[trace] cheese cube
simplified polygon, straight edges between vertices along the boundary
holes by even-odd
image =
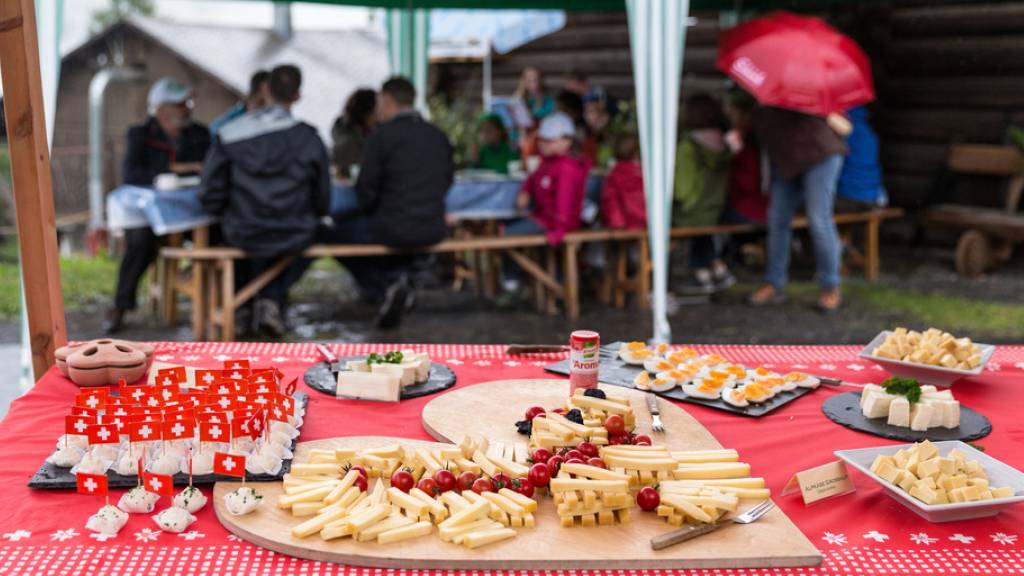
[[[397,378],[401,387],[405,387],[414,383],[414,372],[408,372],[401,367],[403,366],[396,364],[375,364],[371,366],[370,372],[373,374],[386,374]]]
[[[937,458],[938,462],[939,468],[941,474],[952,475],[956,473],[957,469],[957,463],[955,460],[948,458]]]
[[[939,459],[933,459],[935,458],[919,463],[916,470],[916,476],[923,479],[926,478],[937,478],[940,472],[940,466]]]
[[[936,491],[920,484],[913,487],[910,491],[910,495],[920,500],[926,504],[932,505],[938,498],[938,495]]]
[[[943,416],[941,426],[945,428],[958,428],[960,421],[960,402],[953,400],[943,403]]]
[[[892,463],[891,459],[881,461],[877,467],[872,470],[877,475],[884,480],[890,483],[895,483],[896,476],[901,471]]]
[[[950,491],[968,485],[968,479],[960,475],[947,478],[944,482],[939,483],[945,490]]]
[[[921,461],[930,459],[938,456],[939,454],[938,448],[928,440],[925,440],[915,445]]]
[[[880,385],[874,384],[866,384],[861,393],[860,402],[860,406],[863,410],[865,403],[870,396],[877,394],[886,394],[884,390]]]
[[[884,392],[879,392],[868,395],[862,402],[862,412],[865,418],[879,418],[888,416],[891,405],[896,396],[888,394]]]
[[[894,426],[907,427],[910,425],[910,404],[906,397],[896,397],[891,401],[888,416],[887,423]]]
[[[917,402],[912,406],[910,413],[910,429],[916,431],[926,431],[932,418],[933,408],[931,405],[921,402]]]
[[[1009,498],[1014,496],[1014,490],[1010,487],[1006,486],[992,489],[991,491],[993,498]]]
[[[338,376],[338,381],[336,395],[340,398],[397,402],[400,395],[400,379],[393,374],[354,372],[341,372]]]

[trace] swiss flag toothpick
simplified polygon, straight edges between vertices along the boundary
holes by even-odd
[[[229,438],[230,429],[226,422],[219,422],[205,421],[199,423],[200,437],[200,441],[213,442],[227,442]]]
[[[119,437],[116,426],[112,424],[93,424],[88,427],[86,431],[89,444],[110,444],[119,442]]]
[[[150,387],[143,385],[139,385],[137,386],[128,386],[123,389],[122,394],[125,396],[130,398],[134,404],[143,404],[149,392]]]
[[[297,386],[298,378],[296,377],[286,385],[284,392],[287,396],[291,396],[295,393]]]
[[[162,423],[162,438],[165,440],[177,440],[187,438],[192,438],[194,435],[194,421],[186,420],[169,420]]]
[[[216,452],[214,456],[214,473],[236,477],[240,477],[244,478],[245,474],[245,456]]]
[[[156,385],[163,386],[187,382],[187,373],[185,367],[181,366],[176,366],[174,367],[162,369],[157,372],[156,381]]]
[[[262,410],[258,410],[249,420],[249,435],[252,440],[257,440],[260,436],[265,428],[264,413]]]
[[[225,370],[242,370],[249,371],[251,367],[250,361],[246,359],[242,359],[238,360],[232,360],[224,361],[223,365]]]
[[[75,397],[75,406],[83,407],[96,410],[102,407],[107,403],[108,391],[106,388],[98,388],[98,389],[81,392]]]
[[[77,492],[81,494],[96,495],[108,495],[108,477],[104,474],[90,474],[79,472],[76,475],[76,484]]]
[[[94,417],[85,415],[70,415],[65,417],[65,433],[76,435],[86,435],[89,426],[96,424],[96,420]]]
[[[143,486],[146,491],[164,496],[173,496],[174,492],[173,481],[173,477],[169,475],[156,474],[143,471],[142,476]]]
[[[129,423],[129,437],[130,441],[135,442],[158,440],[161,436],[161,422],[154,420],[143,420]]]

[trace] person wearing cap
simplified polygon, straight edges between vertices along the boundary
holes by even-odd
[[[443,240],[447,233],[445,198],[454,180],[455,169],[452,146],[444,132],[423,118],[414,108],[416,92],[411,82],[403,77],[392,77],[383,84],[377,98],[377,125],[365,140],[359,174],[355,185],[359,207],[358,213],[334,222],[334,226],[323,228],[321,242],[344,244],[382,244],[403,249],[431,246]],[[394,328],[401,322],[402,317],[416,302],[411,278],[416,258],[402,255],[384,257],[340,259],[342,263],[356,279],[363,301],[379,307],[376,322],[380,328]]]
[[[580,227],[582,206],[585,194],[586,179],[590,166],[589,162],[577,158],[571,154],[575,133],[575,124],[565,113],[557,112],[548,116],[541,122],[538,132],[538,146],[542,159],[540,165],[526,180],[517,198],[517,207],[522,210],[530,210],[529,216],[509,223],[505,229],[505,235],[521,235],[544,234],[550,246],[559,244],[567,233]],[[514,293],[518,291],[521,270],[508,259],[505,263],[505,292]]]
[[[162,78],[153,84],[147,96],[148,114],[147,120],[128,129],[122,168],[122,180],[124,184],[151,188],[157,176],[164,173],[173,173],[184,176],[198,174],[211,142],[208,129],[191,119],[191,89],[173,78]],[[118,275],[114,306],[107,314],[104,325],[106,333],[114,333],[122,328],[125,313],[137,307],[136,293],[140,279],[156,258],[158,249],[157,238],[149,226],[124,230],[125,247]]]
[[[269,75],[267,106],[247,113],[222,127],[215,140],[203,170],[199,199],[205,210],[221,218],[222,233],[227,243],[246,252],[247,259],[236,264],[238,283],[242,286],[274,266],[283,257],[298,255],[313,242],[318,222],[329,212],[331,193],[330,164],[326,147],[314,127],[293,117],[291,110],[300,97],[302,73],[295,65],[276,66]],[[295,258],[290,266],[267,283],[256,295],[250,323],[240,317],[239,325],[276,338],[284,336],[287,330],[284,318],[288,291],[301,277],[308,263],[301,258]]]

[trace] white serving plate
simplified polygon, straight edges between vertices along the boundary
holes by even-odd
[[[987,364],[995,350],[995,346],[975,342],[981,351],[982,359],[981,363],[977,368],[970,370],[960,370],[877,357],[872,354],[873,350],[881,345],[892,331],[886,330],[880,333],[859,353],[859,357],[875,362],[890,372],[894,376],[917,379],[921,384],[928,384],[940,387],[949,387],[958,380],[965,377],[979,375]]]
[[[870,471],[870,467],[876,456],[882,454],[891,455],[900,449],[909,449],[913,444],[894,445],[861,449],[834,451],[836,456],[877,482],[894,498],[903,505],[930,522],[939,523],[994,516],[1007,507],[1024,501],[1024,473],[960,441],[942,441],[933,443],[939,450],[940,455],[944,456],[954,447],[964,453],[968,460],[978,460],[989,478],[991,485],[996,487],[1009,486],[1014,490],[1014,497],[966,503],[928,505],[904,492],[899,486],[889,483]]]

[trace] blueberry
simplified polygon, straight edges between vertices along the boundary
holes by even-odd
[[[583,419],[581,411],[578,409],[573,409],[566,413],[565,418],[575,423],[582,425],[583,423]]]
[[[606,395],[604,391],[596,388],[592,388],[584,390],[584,396],[592,397],[602,399],[606,399]]]

